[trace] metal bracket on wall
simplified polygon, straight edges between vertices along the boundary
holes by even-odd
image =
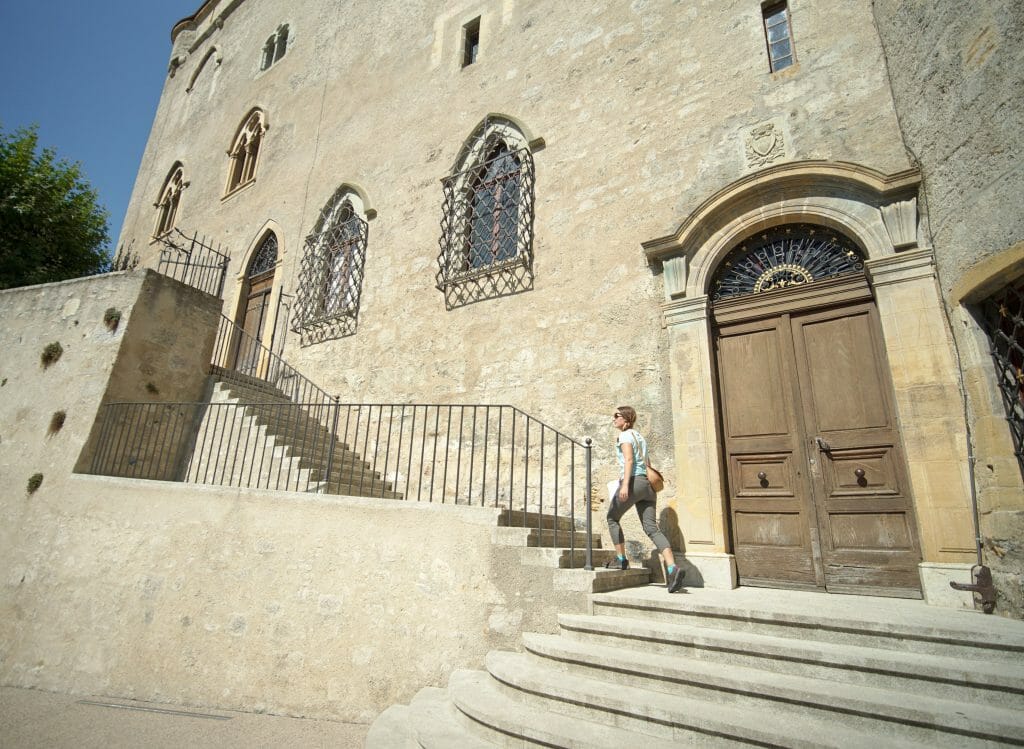
[[[993,582],[991,571],[986,565],[976,565],[972,567],[972,584],[967,584],[950,581],[950,587],[956,590],[973,592],[980,597],[981,607],[984,613],[989,614],[994,612],[996,601],[996,593]]]

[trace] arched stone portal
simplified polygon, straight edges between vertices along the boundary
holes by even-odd
[[[723,432],[715,344],[720,327],[710,293],[715,275],[730,252],[748,237],[789,224],[810,224],[834,230],[856,243],[864,259],[867,282],[858,294],[876,310],[879,356],[890,377],[892,400],[908,467],[898,489],[911,499],[920,537],[920,581],[925,597],[935,603],[970,606],[969,597],[951,592],[946,582],[970,566],[975,554],[962,406],[955,362],[936,284],[932,251],[918,242],[916,196],[920,177],[915,170],[889,176],[859,165],[829,162],[800,162],[774,167],[743,178],[712,196],[687,218],[674,234],[644,244],[649,260],[662,263],[665,289],[664,315],[669,332],[676,464],[679,477],[676,505],[688,557],[707,586],[728,587],[736,585],[735,533],[730,530],[731,505],[727,495],[727,438]],[[801,305],[809,311],[833,304],[836,282],[810,283],[803,288]],[[883,592],[867,584],[862,593]]]

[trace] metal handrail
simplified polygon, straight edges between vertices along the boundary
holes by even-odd
[[[230,319],[222,314],[211,358],[212,364],[225,372],[232,372],[242,376],[239,381],[245,383],[261,382],[271,387],[294,403],[315,405],[318,414],[324,405],[337,403],[337,399],[329,394]]]
[[[497,507],[506,510],[506,523],[535,530],[554,546],[569,550],[568,564],[575,567],[577,547],[585,549],[584,567],[592,570],[591,509],[591,439],[577,440],[510,405],[392,404],[268,401],[261,403],[110,403],[101,407],[99,435],[90,470],[93,474],[231,486],[379,497],[411,501]],[[578,514],[584,513],[584,539],[577,539]]]

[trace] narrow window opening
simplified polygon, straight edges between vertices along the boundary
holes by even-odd
[[[277,37],[276,49],[273,62],[279,61],[286,53],[289,31],[288,26],[284,25],[279,29]]]
[[[263,49],[263,58],[261,68],[261,70],[266,70],[274,63],[275,43],[275,37],[271,36],[266,42]]]
[[[466,67],[476,62],[478,58],[480,43],[480,16],[467,23],[463,28],[463,55],[462,68]]]
[[[763,6],[763,19],[771,72],[776,72],[793,65],[795,58],[788,6],[785,2]]]

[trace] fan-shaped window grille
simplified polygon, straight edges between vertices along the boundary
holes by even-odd
[[[847,236],[826,227],[807,224],[791,224],[772,228],[749,237],[730,252],[717,271],[710,288],[710,294],[714,300],[798,286],[846,274],[863,273],[864,259],[861,251]]]
[[[277,262],[278,250],[278,241],[275,234],[269,233],[262,243],[251,261],[247,274],[247,278],[254,278],[274,269]]]
[[[356,211],[350,198],[343,194],[331,201],[323,210],[316,229],[307,237],[301,266],[295,313],[293,320],[293,330],[303,333],[306,341],[312,342],[354,334],[358,316],[368,237],[368,224]]]

